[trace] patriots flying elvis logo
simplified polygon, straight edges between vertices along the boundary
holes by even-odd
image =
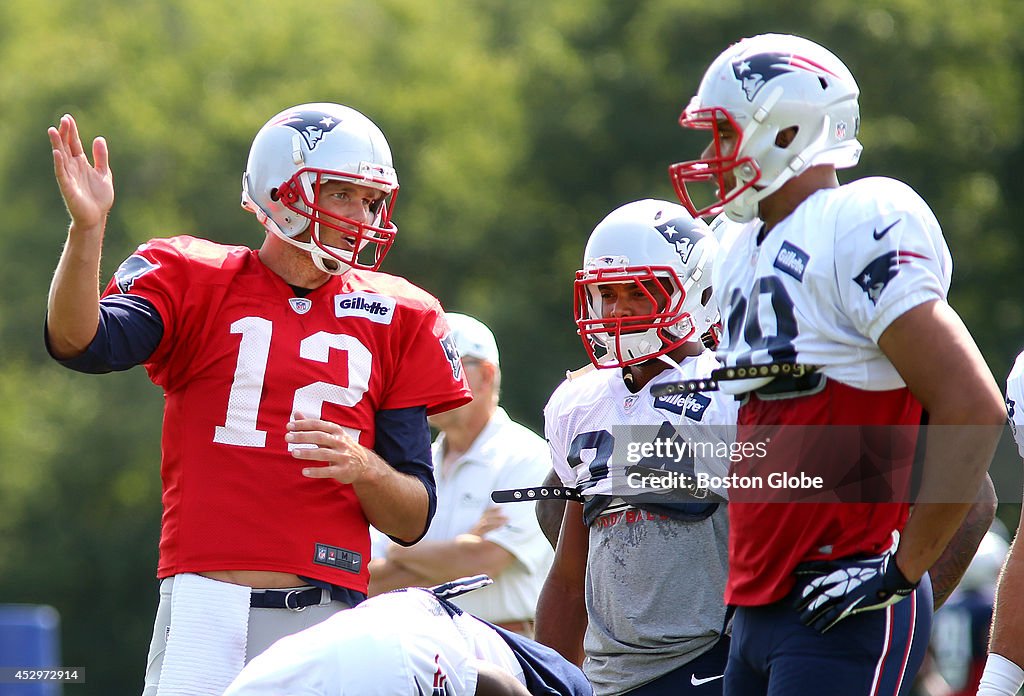
[[[287,114],[271,125],[289,127],[301,134],[310,150],[314,150],[326,133],[334,129],[340,122],[332,116],[326,113],[318,111],[294,111]]]
[[[116,284],[121,293],[125,294],[129,292],[137,280],[144,275],[158,268],[159,264],[152,262],[138,254],[134,254],[124,260],[115,272],[114,277]]]
[[[703,236],[692,228],[692,222],[684,218],[675,218],[655,227],[660,234],[671,244],[673,244],[683,263],[687,263],[695,245]]]
[[[838,77],[833,73],[814,61],[794,54],[781,52],[768,52],[743,57],[731,63],[735,78],[739,81],[748,100],[752,102],[758,93],[768,81],[781,75],[802,70],[816,74],[823,82],[822,86],[827,87],[826,76]]]
[[[453,334],[449,332],[440,340],[440,344],[451,367],[454,380],[460,380],[462,375],[462,366],[460,354],[456,346]]]
[[[864,291],[873,304],[877,305],[880,295],[891,280],[898,274],[901,265],[909,263],[915,258],[923,259],[928,257],[913,252],[905,251],[889,251],[879,256],[873,260],[860,272],[853,279]]]

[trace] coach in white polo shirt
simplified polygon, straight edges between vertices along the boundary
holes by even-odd
[[[370,595],[402,587],[425,586],[484,572],[495,580],[494,584],[459,597],[454,603],[476,616],[527,636],[532,636],[536,602],[554,554],[535,520],[534,503],[519,503],[497,506],[490,501],[491,490],[539,486],[551,467],[546,442],[529,429],[511,420],[499,403],[500,376],[498,350],[492,332],[477,319],[458,313],[446,314],[474,397],[472,403],[428,418],[440,432],[432,447],[437,489],[437,510],[427,535],[412,547],[376,543],[370,567]]]

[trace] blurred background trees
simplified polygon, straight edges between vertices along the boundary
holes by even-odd
[[[641,196],[674,199],[665,167],[698,154],[704,144],[675,123],[710,60],[738,37],[771,31],[803,34],[834,49],[861,84],[863,162],[842,179],[883,174],[906,180],[930,202],[944,228],[956,264],[951,301],[972,330],[997,378],[1003,380],[1024,340],[1024,309],[1018,281],[1024,250],[1019,224],[1024,203],[1022,100],[1024,4],[1011,0],[970,5],[954,0],[833,0],[827,3],[672,0],[380,0],[297,4],[255,0],[49,0],[8,0],[0,5],[0,180],[4,231],[0,243],[0,602],[43,602],[60,609],[65,665],[86,666],[89,680],[75,694],[126,694],[139,692],[157,596],[154,574],[158,534],[160,394],[141,369],[100,379],[68,372],[48,359],[41,341],[46,292],[68,222],[54,183],[46,128],[71,111],[88,140],[102,133],[108,140],[118,196],[107,231],[103,281],[137,244],[151,237],[185,233],[258,247],[263,233],[253,217],[238,207],[239,183],[251,138],[268,117],[284,107],[306,101],[338,101],[360,109],[382,126],[394,150],[402,187],[396,218],[402,234],[384,266],[437,294],[447,308],[476,315],[493,327],[502,351],[504,402],[514,416],[539,429],[543,404],[566,370],[586,363],[572,322],[571,283],[590,229],[612,208]],[[1019,513],[1019,487],[1000,512],[1013,530]]]

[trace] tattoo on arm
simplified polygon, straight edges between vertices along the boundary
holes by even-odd
[[[929,571],[933,588],[934,608],[938,609],[946,600],[960,581],[990,526],[995,516],[997,501],[991,479],[987,475],[977,499],[959,528],[939,558]]]

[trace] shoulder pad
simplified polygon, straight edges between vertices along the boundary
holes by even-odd
[[[567,370],[565,374],[566,380],[571,381],[588,373],[596,369],[598,369],[591,363],[575,370]]]

